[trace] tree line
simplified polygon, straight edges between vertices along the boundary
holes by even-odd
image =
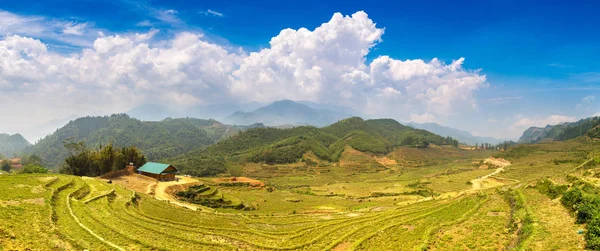
[[[70,154],[70,156],[66,158],[63,165],[60,170],[60,173],[82,176],[99,176],[112,171],[116,171],[125,168],[129,163],[133,163],[136,167],[140,167],[147,162],[145,155],[140,152],[140,150],[133,146],[119,148],[114,146],[110,143],[104,146],[100,146],[97,150],[88,148],[83,141],[79,142],[65,141],[64,146]]]

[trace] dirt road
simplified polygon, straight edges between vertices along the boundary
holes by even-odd
[[[156,183],[156,185],[154,197],[160,200],[166,200],[173,204],[194,210],[204,210],[205,208],[198,205],[193,204],[180,201],[175,198],[166,192],[166,189],[171,186],[176,185],[186,184],[190,183],[199,182],[198,180],[190,177],[181,176],[177,176],[178,180],[176,181],[163,181]]]
[[[500,158],[494,158],[492,157],[485,160],[484,163],[489,163],[496,166],[500,166],[495,171],[487,175],[478,178],[473,180],[471,180],[472,186],[472,190],[477,190],[482,189],[482,185],[485,180],[499,173],[504,171],[504,167],[511,165],[512,164],[508,161]]]

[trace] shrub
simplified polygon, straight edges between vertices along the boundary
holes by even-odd
[[[587,230],[585,234],[586,243],[586,247],[593,250],[600,250],[600,217],[596,217],[591,221],[589,222],[587,226]]]
[[[537,183],[535,187],[539,192],[548,196],[549,198],[554,199],[562,195],[568,188],[568,186],[564,185],[560,185],[558,186],[553,184],[553,182],[547,179]]]
[[[48,173],[48,169],[44,167],[31,164],[29,164],[25,166],[22,172],[25,173]]]
[[[577,223],[580,224],[588,222],[592,220],[599,213],[597,205],[591,202],[587,201],[583,203],[582,203],[577,206]]]
[[[582,191],[578,188],[573,188],[565,193],[561,199],[561,203],[567,208],[574,211],[575,207],[574,206],[580,203],[583,199],[583,195]]]

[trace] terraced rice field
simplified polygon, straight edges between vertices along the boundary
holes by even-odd
[[[14,191],[0,194],[0,247],[6,250],[22,250],[27,248],[35,250],[57,249],[80,250],[146,250],[150,249],[171,250],[391,250],[434,249],[440,250],[457,249],[500,249],[525,240],[505,230],[511,210],[498,191],[491,190],[468,193],[446,199],[436,199],[384,208],[372,207],[333,213],[258,215],[251,212],[229,213],[215,213],[194,211],[173,205],[166,201],[159,201],[148,195],[134,192],[115,184],[108,184],[99,179],[70,176],[7,175],[0,177],[0,188]],[[527,238],[534,240],[540,238],[549,239],[560,236],[564,243],[550,243],[554,246],[579,244],[577,235],[543,230],[551,225],[541,223],[534,226],[540,229],[539,233]],[[532,189],[526,189],[524,198],[534,198],[532,206],[550,203]],[[528,241],[526,245],[538,248],[540,243]],[[563,214],[564,220],[572,222],[568,214]]]

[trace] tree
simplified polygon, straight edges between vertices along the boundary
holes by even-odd
[[[65,159],[64,165],[59,172],[81,176],[98,176],[113,171],[119,170],[125,168],[128,163],[132,163],[136,166],[141,166],[146,163],[146,158],[135,146],[120,148],[122,149],[115,148],[112,144],[108,144],[96,151],[85,148],[85,144],[80,143],[70,144],[65,146],[72,153],[77,153]]]
[[[475,149],[478,149],[478,143],[475,144]]]
[[[38,156],[34,154],[33,154],[29,156],[28,160],[30,164],[32,164],[36,165],[41,166],[42,162],[41,157]]]
[[[11,164],[10,164],[9,160],[2,160],[0,164],[0,168],[1,170],[6,172],[10,172],[11,168]]]

